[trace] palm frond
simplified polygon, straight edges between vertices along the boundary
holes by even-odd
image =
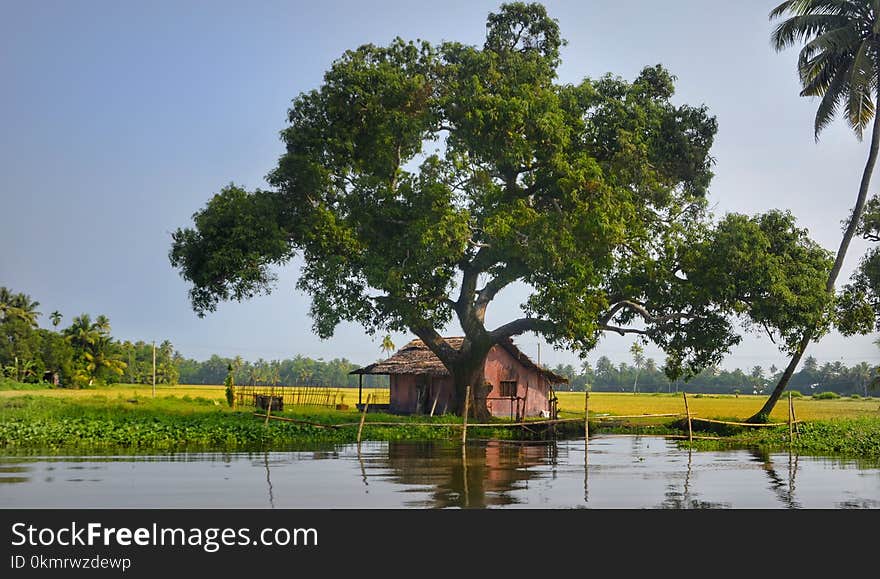
[[[868,125],[873,117],[875,110],[872,96],[875,88],[877,75],[875,64],[871,57],[870,42],[863,42],[856,53],[850,66],[848,83],[849,85],[848,98],[846,103],[845,112],[850,125],[854,130],[859,140],[863,137],[864,128]]]
[[[798,67],[801,71],[807,62],[825,54],[827,59],[837,55],[854,54],[858,47],[861,39],[856,31],[850,25],[830,30],[818,36],[806,44],[799,53]]]
[[[836,70],[831,80],[817,109],[814,125],[814,137],[817,142],[819,139],[819,135],[823,129],[831,123],[837,111],[840,102],[845,94],[847,86],[847,73],[845,68],[836,69]]]
[[[850,19],[844,16],[819,14],[810,14],[806,15],[794,16],[780,23],[773,31],[771,35],[771,42],[776,50],[780,51],[799,42],[807,42],[812,38],[823,34],[831,30],[842,28],[850,24]]]
[[[823,52],[810,59],[801,65],[798,70],[802,87],[799,96],[823,96],[829,86],[837,71],[841,69],[848,69],[851,59],[846,59],[828,52]]]
[[[852,55],[846,54],[841,55],[827,52],[823,52],[807,62],[799,71],[802,85],[800,96],[823,96],[829,88],[836,74],[840,71],[849,69],[852,59]]]
[[[771,11],[769,17],[772,19],[780,17],[786,14],[798,15],[815,14],[839,14],[856,13],[862,8],[869,4],[873,0],[788,0],[780,4]]]

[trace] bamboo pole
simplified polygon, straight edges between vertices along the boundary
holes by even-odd
[[[266,413],[266,417],[265,419],[264,426],[268,426],[269,421],[271,413],[272,400],[272,396],[269,396]]]
[[[585,389],[584,412],[584,429],[585,449],[585,453],[587,447],[589,434],[588,411],[589,391]]]
[[[361,419],[359,425],[357,436],[357,441],[358,449],[360,448],[362,432],[368,407],[372,398],[372,394],[368,394],[366,402],[364,405],[362,414]]]
[[[794,408],[793,401],[792,399],[791,408],[792,416],[795,427],[795,433],[799,439],[800,434],[799,427],[799,422],[796,417],[796,414]]]
[[[686,392],[682,392],[683,396],[688,426],[688,431],[689,443],[692,443],[693,439],[692,426],[691,415],[690,415]]]
[[[695,421],[738,426],[751,427],[774,427],[783,426],[787,424],[786,422],[764,423],[750,423],[740,422],[724,421],[704,418],[693,416],[690,418]],[[797,424],[798,420],[794,422]]]
[[[433,417],[439,398],[440,393],[440,389],[438,388],[429,416]]]
[[[789,443],[790,447],[793,443],[793,415],[792,417],[793,410],[792,395],[789,391],[788,400],[789,411],[788,416]]]
[[[466,388],[466,392],[464,410],[463,416],[462,437],[462,445],[466,444],[467,429],[468,415],[469,411],[470,389],[469,384]]]
[[[272,419],[272,420],[286,422],[301,424],[323,428],[332,428],[336,429],[346,425],[342,424],[323,424],[309,421],[293,419],[291,418],[276,416],[273,415],[268,417]],[[267,414],[262,414],[255,412],[253,415],[258,418],[266,418]]]

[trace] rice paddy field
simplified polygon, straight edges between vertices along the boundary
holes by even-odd
[[[685,413],[682,394],[644,393],[591,392],[589,402],[591,416],[604,414],[624,416],[648,414]],[[880,398],[845,398],[820,400],[809,397],[794,397],[793,402],[796,418],[800,420],[826,420],[869,417],[880,418]],[[767,398],[753,395],[687,394],[691,415],[714,419],[743,420],[754,414]],[[76,400],[93,398],[118,399],[152,399],[152,386],[123,384],[91,389],[44,388],[21,390],[0,390],[0,399],[28,395]],[[156,398],[200,399],[225,403],[225,387],[221,385],[192,385],[160,386],[156,385]],[[584,414],[584,392],[558,392],[560,415],[565,418]],[[786,421],[788,417],[788,400],[786,392],[771,414],[771,420]],[[358,398],[357,388],[343,389],[343,403],[353,408]],[[387,393],[386,389],[363,388],[363,400],[372,392]]]
[[[629,415],[679,413],[684,414],[685,410],[682,393],[675,394],[592,392],[589,399],[590,414]],[[830,400],[816,399],[809,397],[796,397],[792,399],[797,420],[825,420],[869,417],[880,418],[880,398],[842,398]],[[692,415],[704,418],[735,420],[744,420],[759,411],[767,396],[744,395],[688,394],[688,405]],[[558,392],[561,417],[568,417],[578,414],[583,415],[584,392]],[[773,421],[788,421],[788,393],[784,393],[770,417]]]

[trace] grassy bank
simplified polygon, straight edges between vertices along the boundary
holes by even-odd
[[[346,443],[356,441],[359,415],[355,410],[300,408],[275,414],[282,417],[328,425],[347,425],[336,428],[324,428],[292,422],[270,421],[268,425],[253,416],[253,409],[231,409],[217,399],[166,394],[155,397],[133,397],[100,393],[61,395],[26,393],[0,397],[0,448],[8,452],[32,449],[53,452],[75,451],[80,452],[219,450],[286,449],[311,448],[317,443]],[[370,426],[374,422],[424,422],[424,417],[406,417],[369,413],[363,439],[386,440],[419,439],[447,439],[460,432],[461,419],[453,416],[435,417],[432,422],[449,426]],[[469,436],[499,438],[515,436],[510,428],[478,428],[469,430]]]
[[[5,452],[155,452],[204,450],[303,449],[317,445],[355,442],[360,415],[353,407],[343,410],[295,406],[278,415],[297,420],[346,426],[326,428],[291,422],[271,421],[268,425],[253,416],[252,408],[231,409],[226,405],[222,386],[190,386],[158,387],[154,398],[150,386],[124,385],[94,389],[76,390],[41,388],[22,389],[10,387],[0,390],[0,447]],[[795,448],[804,453],[880,457],[880,400],[874,398],[825,400],[798,398],[794,401],[797,417],[807,422],[800,425],[801,435],[795,442]],[[591,433],[605,432],[682,435],[687,430],[680,417],[615,419],[614,416],[683,413],[681,394],[592,393],[590,398]],[[461,419],[452,415],[430,418],[369,413],[363,439],[382,440],[457,438]],[[693,423],[699,434],[723,437],[723,441],[695,441],[699,449],[735,444],[788,448],[788,427],[751,429]],[[688,395],[692,416],[736,421],[744,419],[761,406],[762,396]],[[498,427],[471,429],[469,438],[511,438],[544,436],[543,432]],[[583,393],[561,392],[559,396],[561,418],[580,417],[583,412]],[[583,430],[578,423],[558,427],[557,435],[578,436]],[[787,419],[787,400],[781,401],[771,418],[780,422]],[[370,424],[378,422],[413,423],[405,426],[383,426]],[[443,426],[419,426],[414,423],[429,421]],[[356,402],[356,389],[350,403]]]

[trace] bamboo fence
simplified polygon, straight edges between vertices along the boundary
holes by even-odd
[[[584,416],[573,418],[530,420],[521,419],[509,422],[498,422],[484,423],[468,421],[470,395],[470,389],[465,399],[465,413],[461,424],[441,422],[366,421],[368,405],[375,404],[374,393],[369,396],[362,410],[360,418],[357,422],[326,424],[271,415],[271,410],[263,414],[254,412],[255,417],[264,419],[267,423],[272,420],[304,424],[324,428],[340,428],[357,426],[357,440],[360,445],[364,426],[394,426],[427,427],[461,429],[461,444],[466,444],[468,428],[521,428],[528,430],[535,427],[556,425],[570,423],[583,423],[585,440],[589,439],[589,421],[595,421],[648,418],[662,418],[681,417],[687,419],[688,435],[665,435],[671,438],[687,438],[691,443],[695,440],[724,440],[726,437],[710,436],[694,436],[692,423],[695,421],[707,423],[743,427],[777,427],[788,426],[790,444],[799,433],[798,424],[804,421],[796,420],[792,399],[789,395],[789,416],[787,422],[767,423],[752,423],[701,418],[690,413],[687,396],[683,392],[684,413],[671,413],[589,416],[589,392],[585,393]]]

